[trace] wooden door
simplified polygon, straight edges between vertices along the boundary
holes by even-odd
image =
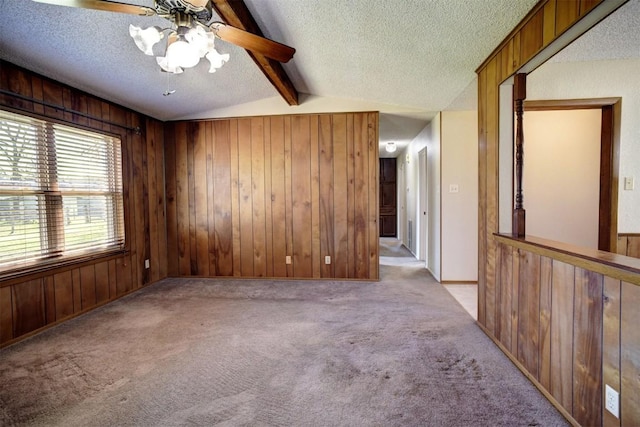
[[[397,237],[397,195],[396,172],[396,158],[380,158],[380,237]]]

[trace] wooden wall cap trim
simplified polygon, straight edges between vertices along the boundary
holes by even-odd
[[[559,100],[524,100],[524,107],[525,111],[559,110],[588,109],[599,109],[605,106],[611,106],[621,101],[622,97],[612,97],[608,98],[571,99]]]
[[[69,257],[65,259],[56,259],[50,262],[40,262],[33,266],[20,269],[10,270],[0,274],[0,288],[56,274],[88,265],[97,264],[115,259],[124,258],[131,255],[131,251],[124,249],[116,249],[93,254],[73,257]]]
[[[496,242],[527,251],[598,273],[636,285],[640,286],[640,259],[612,253],[572,245],[551,240],[530,236],[523,238],[517,238],[510,235],[494,233],[493,235]]]

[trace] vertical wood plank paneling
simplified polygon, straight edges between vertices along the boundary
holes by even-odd
[[[206,276],[210,276],[209,239],[209,190],[213,184],[208,180],[207,167],[207,148],[208,142],[206,138],[206,122],[198,122],[193,124],[193,166],[194,190],[193,188],[195,215],[195,238],[196,242],[195,246],[197,254],[196,259],[197,270],[197,275]]]
[[[311,227],[312,217],[311,183],[310,168],[311,164],[310,151],[310,117],[300,115],[291,117],[291,133],[292,143],[291,150],[292,202],[293,270],[294,277],[312,277],[312,231]]]
[[[7,286],[5,287],[0,287],[0,344],[7,342],[13,338],[13,317],[11,287]]]
[[[497,172],[498,154],[498,116],[496,108],[488,108],[486,116],[486,160],[487,164],[486,183],[486,190],[488,194],[496,194],[498,190],[498,176]],[[487,279],[484,290],[485,294],[485,326],[491,333],[495,335],[496,306],[495,277],[497,272],[496,263],[496,256],[497,248],[494,239],[488,236],[486,251],[487,259],[486,271]],[[497,76],[497,60],[495,59],[487,65],[487,105],[498,105]],[[486,229],[489,236],[498,231],[497,204],[497,199],[488,199],[487,203],[486,220]]]
[[[538,358],[539,362],[539,376],[538,380],[547,390],[550,388],[551,376],[551,332],[550,328],[551,322],[552,294],[552,259],[545,257],[541,257],[540,271],[539,308],[539,354]]]
[[[640,258],[640,235],[635,235],[631,236],[628,236],[627,240],[626,251],[626,255],[631,257]]]
[[[177,143],[176,124],[167,124],[164,129],[166,138],[164,146],[165,162],[166,221],[167,263],[167,276],[176,276],[180,274],[179,259],[178,228],[177,201],[177,176],[178,172],[177,165],[177,156],[176,147]]]
[[[621,392],[620,396],[621,426],[640,426],[640,405],[638,404],[640,395],[640,342],[638,330],[640,323],[640,287],[623,281],[621,292],[621,328],[620,332],[621,350]]]
[[[354,231],[354,247],[350,250],[354,255],[354,278],[364,279],[369,277],[369,249],[368,235],[369,227],[367,215],[370,195],[367,191],[369,187],[368,130],[367,116],[359,114],[354,116],[353,122],[354,183],[354,217],[353,221]]]
[[[292,174],[292,147],[291,120],[291,116],[285,116],[284,121],[284,152],[285,198],[285,230],[286,252],[295,261],[295,256],[293,244],[293,215]],[[287,277],[294,277],[295,264],[286,265]]]
[[[556,0],[548,0],[543,9],[543,45],[545,46],[552,42],[555,37],[556,33],[555,27],[556,21],[555,17],[556,9]]]
[[[146,151],[142,136],[135,133],[131,137],[132,152],[133,152],[131,169],[133,174],[133,181],[130,185],[133,189],[132,194],[133,200],[140,202],[130,203],[132,215],[133,229],[129,236],[135,248],[136,258],[131,260],[132,266],[132,289],[138,288],[144,284],[149,283],[149,277],[148,270],[144,269],[144,260],[149,258],[150,249],[149,232],[148,178],[146,171],[148,167]],[[127,122],[130,127],[138,128],[142,126],[139,116],[129,113],[127,116]]]
[[[263,176],[264,182],[264,199],[265,221],[265,251],[266,273],[266,277],[274,277],[273,235],[272,198],[272,184],[271,179],[272,175],[271,156],[271,118],[264,117],[264,172]]]
[[[117,260],[113,259],[108,261],[109,277],[109,298],[114,299],[118,297],[117,290],[117,268],[116,261]]]
[[[166,195],[165,184],[166,180],[164,151],[165,137],[163,130],[163,125],[158,121],[152,121],[156,130],[156,148],[155,165],[157,181],[157,196],[155,201],[157,208],[158,235],[157,242],[159,262],[158,263],[158,280],[165,279],[168,275],[168,251],[167,230],[166,207]],[[150,168],[155,166],[150,164]],[[173,162],[173,157],[170,161]]]
[[[273,238],[272,243],[273,265],[273,273],[275,277],[287,277],[287,266],[285,262],[287,254],[286,235],[286,214],[285,165],[284,124],[284,118],[281,116],[271,118],[271,205],[272,227]]]
[[[252,183],[251,128],[251,119],[239,119],[237,131],[238,139],[238,179],[239,201],[239,211],[240,253],[241,257],[240,262],[240,267],[241,275],[245,277],[254,277],[253,229]]]
[[[81,296],[81,308],[84,310],[91,307],[95,306],[97,301],[96,297],[95,278],[95,270],[94,265],[87,265],[89,266],[84,266],[79,269],[80,278]]]
[[[56,322],[55,292],[54,281],[53,276],[44,276],[43,279],[44,292],[45,300],[45,310],[46,324],[50,324]]]
[[[199,275],[198,266],[198,258],[201,245],[198,244],[198,234],[196,218],[196,187],[195,164],[195,156],[194,152],[196,144],[196,139],[199,138],[200,122],[192,122],[187,124],[187,139],[186,143],[187,147],[187,181],[188,219],[187,223],[188,227],[188,234],[185,238],[190,249],[189,266],[190,275]]]
[[[602,425],[602,359],[603,279],[602,275],[576,267],[574,318],[574,358],[573,381],[573,417],[583,425]]]
[[[176,230],[175,237],[181,255],[180,241],[201,242],[199,236],[207,234],[208,239],[232,231],[228,253],[233,252],[234,275],[249,277],[331,277],[372,279],[378,276],[377,206],[377,113],[352,113],[335,115],[299,115],[210,121],[186,124],[179,122],[171,125],[175,147],[176,168],[167,172],[167,182],[176,182],[175,216],[169,215],[173,221],[188,217],[189,230],[168,221],[167,229]],[[206,247],[187,243],[184,257],[180,256],[179,275],[192,275],[192,269],[183,270],[206,257],[210,272],[201,275],[219,275],[219,266],[213,267],[220,256],[220,248],[209,240]],[[338,180],[342,183],[337,202],[334,183]],[[208,198],[206,215],[202,209],[200,201]],[[229,225],[218,224],[222,216],[228,217]],[[332,258],[332,264],[323,264],[325,254]],[[224,191],[219,189],[229,188],[229,200],[225,201]],[[293,263],[287,266],[284,261],[289,254]],[[336,240],[341,242],[340,253],[335,250]],[[186,167],[179,167],[187,152]],[[203,184],[201,189],[193,190],[196,182]],[[189,140],[194,144],[193,153],[189,152]],[[204,175],[205,179],[192,178]]]
[[[333,196],[334,186],[333,163],[333,142],[332,138],[333,116],[327,115],[321,115],[319,119],[319,146],[320,156],[319,160],[320,180],[322,184],[320,187],[320,224],[321,228],[320,237],[321,260],[325,256],[331,256],[331,259],[335,259],[334,242],[334,201]],[[334,272],[334,264],[327,265],[324,263],[321,264],[321,277],[335,277]]]
[[[240,214],[239,210],[240,202],[239,182],[238,147],[238,120],[231,120],[229,123],[230,161],[231,167],[231,200],[232,228],[233,276],[240,276],[242,272],[241,267],[241,257]]]
[[[73,281],[71,271],[65,271],[65,272],[54,275],[54,286],[56,310],[56,320],[60,320],[73,315],[74,311],[73,306]]]
[[[174,128],[175,136],[175,164],[176,169],[175,173],[176,189],[176,219],[178,258],[178,275],[191,275],[191,248],[189,240],[189,192],[187,140],[187,127],[185,123],[177,123]]]
[[[511,310],[509,315],[511,322],[511,352],[517,357],[518,350],[519,330],[519,304],[520,274],[520,265],[521,255],[520,251],[514,249],[512,258],[513,262],[512,270],[513,274],[513,281],[511,293]]]
[[[576,21],[579,15],[579,1],[573,1],[561,0],[556,2],[556,36],[560,35],[563,32],[572,24]]]
[[[478,252],[480,257],[478,267],[478,322],[484,325],[486,322],[485,310],[487,277],[486,270],[487,265],[485,256],[486,252],[488,235],[486,225],[486,206],[488,198],[486,185],[487,165],[486,161],[487,151],[486,118],[487,107],[488,108],[486,95],[487,85],[487,74],[486,67],[478,73],[478,88],[479,92],[478,113],[478,156],[479,160],[478,169],[478,248]]]
[[[311,241],[312,277],[317,278],[321,278],[321,266],[323,262],[323,257],[321,256],[320,231],[320,200],[319,143],[319,115],[311,115],[309,129],[310,144],[309,149],[310,154],[311,198]]]
[[[215,153],[213,161],[213,168],[214,192],[213,205],[215,213],[215,250],[216,254],[215,265],[216,276],[232,276],[234,263],[233,256],[233,228],[232,211],[233,213],[231,146],[229,135],[230,129],[228,121],[213,122],[213,132],[215,136]]]
[[[543,24],[544,14],[544,8],[538,11],[527,23],[521,30],[521,57],[524,63],[531,58],[540,50],[543,44],[543,36],[544,28]]]
[[[334,273],[336,277],[348,277],[348,217],[347,213],[348,203],[347,185],[336,185],[333,192],[334,206],[334,255],[332,259],[334,266]],[[339,183],[347,183],[347,143],[346,139],[347,125],[347,114],[336,114],[333,118],[333,125],[332,129],[333,133],[333,166],[334,182]]]
[[[152,121],[146,119],[145,123],[146,131],[146,143],[144,149],[146,154],[147,166],[145,170],[147,177],[148,199],[147,197],[148,213],[148,229],[149,252],[148,256],[150,266],[147,272],[147,283],[153,283],[160,279],[160,270],[159,266],[161,262],[159,250],[159,237],[158,228],[160,225],[160,220],[158,210],[162,206],[158,206],[158,188],[156,170],[156,147],[157,143],[156,129]],[[166,262],[163,259],[162,263]]]
[[[620,377],[621,361],[620,355],[621,345],[621,281],[613,279],[605,276],[604,281],[603,333],[603,384],[607,384],[617,391],[621,392],[621,381]],[[602,425],[605,427],[620,427],[622,421],[609,412],[606,409],[603,413],[603,421]],[[603,400],[605,391],[603,386]]]
[[[369,195],[368,218],[369,234],[368,239],[369,261],[369,279],[380,279],[379,270],[380,266],[379,259],[379,192],[378,188],[379,178],[379,143],[378,126],[379,115],[376,113],[369,113],[368,116],[367,132],[369,167],[369,176],[368,183]]]
[[[589,12],[598,4],[603,0],[580,0],[579,12],[580,16],[584,16],[585,15]]]
[[[251,135],[250,139],[251,147],[251,185],[253,240],[252,246],[253,250],[254,276],[263,277],[267,275],[266,244],[265,181],[264,182],[265,168],[264,117],[251,118]]]
[[[551,383],[550,392],[559,403],[571,413],[573,406],[573,334],[574,292],[575,268],[571,265],[554,260],[553,264],[552,309],[551,338],[552,342],[551,355]]]
[[[107,261],[95,264],[95,289],[96,303],[100,304],[105,302],[109,300],[109,263]]]
[[[498,311],[499,315],[496,324],[496,336],[500,341],[509,351],[514,351],[511,343],[512,333],[511,325],[512,291],[514,281],[513,278],[513,249],[505,245],[500,245],[500,251],[499,256],[500,264],[500,269],[498,273],[499,282],[497,282],[498,289],[497,302],[499,309]]]
[[[529,252],[523,252],[520,257],[519,291],[518,302],[518,310],[519,314],[518,323],[518,359],[528,371],[538,380],[539,375],[539,362],[538,358],[539,334],[539,323],[540,267],[540,256]]]
[[[118,297],[125,294],[132,290],[132,284],[131,265],[129,257],[124,257],[116,259],[116,293]],[[74,297],[75,295],[75,277],[74,275]]]
[[[355,277],[355,262],[356,257],[355,238],[355,231],[356,227],[355,220],[355,162],[354,131],[354,114],[347,114],[346,129],[346,169],[347,183],[346,188],[347,198],[346,213],[347,219],[346,223],[347,227],[347,277],[351,278]]]
[[[81,278],[79,269],[75,268],[75,269],[71,270],[71,282],[73,291],[72,296],[73,294],[73,310],[74,314],[78,313],[82,311],[82,297]]]
[[[11,297],[13,317],[13,336],[18,337],[42,327],[46,324],[45,309],[45,303],[43,282],[42,278],[29,281],[11,286]]]

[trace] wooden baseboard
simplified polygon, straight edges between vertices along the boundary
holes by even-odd
[[[478,282],[476,281],[460,281],[447,280],[439,282],[444,285],[456,285],[460,284],[461,285],[472,284],[477,285]]]

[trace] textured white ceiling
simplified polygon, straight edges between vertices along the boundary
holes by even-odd
[[[153,58],[141,53],[128,35],[128,24],[167,26],[164,19],[47,5],[25,0],[0,0],[0,57],[23,67],[162,120],[194,117],[219,117],[230,110],[236,115],[334,111],[340,105],[357,105],[357,110],[381,110],[381,143],[393,139],[403,144],[411,140],[439,110],[475,108],[475,69],[535,4],[535,0],[244,0],[266,36],[296,48],[296,55],[284,67],[301,95],[302,106],[289,108],[243,50],[224,42],[217,43],[218,51],[231,54],[231,60],[214,74],[208,74],[204,63],[179,75],[161,73]],[[153,5],[152,0],[130,0],[132,4]],[[162,96],[166,89],[176,89],[172,96]],[[243,113],[243,106],[252,106],[251,112]]]

